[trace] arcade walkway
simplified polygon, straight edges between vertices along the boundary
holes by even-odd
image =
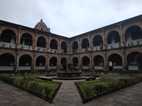
[[[53,104],[49,104],[49,103],[37,97],[30,94],[19,89],[9,85],[2,82],[0,82],[0,106],[141,106],[142,104],[142,83],[137,84],[128,88],[120,90],[120,91],[110,94],[104,96],[94,100],[86,104],[82,104],[81,101],[81,99],[74,84],[74,81],[69,81],[63,81],[63,83],[61,87],[54,100]]]

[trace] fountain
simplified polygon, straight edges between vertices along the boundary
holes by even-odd
[[[57,78],[62,79],[77,79],[81,77],[81,71],[77,70],[78,69],[75,70],[74,66],[71,64],[66,65],[68,66],[61,66],[63,67],[59,68],[59,71],[57,73]]]

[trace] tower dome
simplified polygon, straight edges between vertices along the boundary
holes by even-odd
[[[48,32],[50,32],[50,27],[49,29],[45,23],[44,23],[42,19],[41,18],[40,22],[39,22],[35,25],[35,29],[37,29],[41,31]]]

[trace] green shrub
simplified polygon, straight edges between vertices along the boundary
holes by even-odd
[[[10,75],[7,75],[3,74],[5,75],[0,75],[0,80],[4,81],[10,84],[14,82],[14,77],[10,77]]]
[[[26,74],[22,75],[18,74],[13,76],[9,75],[0,75],[0,80],[4,81],[8,83],[16,86],[23,89],[28,91],[36,95],[46,99],[47,101],[49,98],[50,102],[53,100],[51,100],[53,97],[55,93],[55,92],[59,86],[59,83],[57,82],[51,81],[47,81],[39,79],[37,79],[36,75]]]
[[[138,74],[134,75],[124,74],[125,75],[119,74],[115,74],[109,73],[111,74],[100,75],[102,76],[98,79],[89,81],[78,82],[77,84],[79,87],[80,92],[83,98],[81,98],[86,100],[90,98],[96,97],[100,95],[101,95],[114,91],[118,90],[122,88],[124,88],[131,85],[135,84],[141,81],[142,81],[142,74],[140,75],[136,75]]]

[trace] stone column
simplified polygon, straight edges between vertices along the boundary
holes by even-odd
[[[81,57],[82,56],[78,55],[78,61],[79,63],[78,64],[80,72],[82,72],[82,64]]]
[[[107,71],[108,69],[108,64],[107,51],[107,34],[104,30],[104,41],[103,46],[105,47],[103,47],[105,50],[104,63],[104,71]]]
[[[124,49],[122,49],[123,51],[122,54],[123,52],[122,56],[123,54],[122,60],[123,70],[126,70],[127,65],[127,61],[126,50],[125,49],[126,45],[125,32],[124,27],[123,29],[122,25],[120,25],[120,28],[121,32],[120,30],[121,34],[121,38],[122,42],[121,40],[122,47]]]
[[[17,29],[16,40],[16,56],[15,69],[16,72],[19,72],[18,68],[19,66],[19,54],[18,51],[20,50],[18,50],[20,46],[20,42],[21,34],[21,30],[19,29]]]
[[[35,65],[36,61],[36,52],[33,52],[32,59],[32,71],[35,72],[37,71],[35,70],[36,64]],[[36,38],[37,36],[35,32],[34,34],[32,34],[33,41],[32,44],[32,48],[34,51],[37,45],[36,44]]]
[[[78,50],[80,53],[82,48],[81,47],[81,39],[79,39],[78,44]]]
[[[45,72],[48,73],[48,53],[46,53],[45,58],[46,58],[45,67]]]
[[[61,40],[57,40],[58,44],[58,47],[56,51],[58,52],[56,53],[62,53],[61,44]]]
[[[61,68],[61,55],[58,55],[57,58],[57,67],[56,67],[58,72],[62,70],[60,70]]]
[[[93,55],[94,54],[90,53],[90,72],[91,70],[90,74],[91,76],[94,75],[95,69],[94,71],[93,64]]]
[[[18,51],[16,51],[15,64],[15,72],[16,74],[19,70],[18,71],[19,63],[19,58]]]

